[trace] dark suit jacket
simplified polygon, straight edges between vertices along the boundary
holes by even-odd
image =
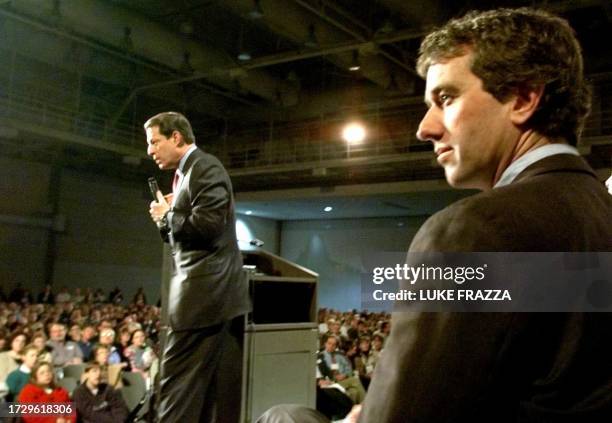
[[[409,422],[587,422],[612,421],[612,315],[605,313],[404,313],[393,314],[391,335],[374,373],[360,421],[370,423]],[[612,251],[612,199],[581,157],[569,155],[555,155],[528,166],[510,185],[481,193],[458,202],[431,217],[417,233],[409,249],[414,252],[468,252],[472,251],[495,252]]]
[[[168,296],[169,324],[174,331],[196,329],[214,325],[247,312],[250,307],[246,277],[242,270],[242,260],[235,233],[234,204],[231,181],[226,171],[217,158],[197,149],[188,158],[182,171],[184,176],[176,190],[172,206],[167,215],[167,225],[162,230],[162,237],[171,244],[175,274],[171,278]]]

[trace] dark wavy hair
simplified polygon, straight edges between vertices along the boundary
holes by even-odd
[[[195,141],[195,137],[190,123],[186,117],[180,113],[176,112],[164,112],[156,115],[147,120],[144,125],[145,130],[148,128],[156,126],[159,128],[159,133],[167,138],[170,137],[173,131],[178,131],[182,136],[184,140],[187,144],[193,144]]]
[[[502,8],[483,12],[469,12],[463,17],[451,20],[444,26],[428,35],[421,44],[417,67],[418,73],[425,78],[429,66],[438,61],[457,57],[472,51],[471,71],[483,81],[484,89],[500,101],[504,101],[517,90],[542,86],[544,90],[539,106],[528,122],[531,128],[550,138],[562,138],[572,145],[576,145],[590,109],[591,93],[583,74],[583,60],[580,46],[571,27],[566,20],[544,11],[527,8],[510,9]]]

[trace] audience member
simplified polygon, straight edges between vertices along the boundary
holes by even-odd
[[[37,297],[37,303],[42,304],[54,304],[55,302],[55,297],[52,291],[52,289],[51,285],[47,284],[46,283],[44,290],[40,292],[38,296]]]
[[[67,302],[71,300],[71,296],[66,286],[63,286],[60,290],[60,291],[55,297],[55,302],[59,304]]]
[[[115,304],[119,304],[123,302],[123,294],[121,290],[117,285],[109,294],[109,298],[108,299],[110,303]]]
[[[52,364],[56,367],[63,367],[72,364],[78,364],[82,363],[82,352],[76,343],[72,341],[66,341],[66,329],[64,324],[57,322],[50,324],[50,339],[47,344],[52,348],[51,354],[52,358]]]
[[[83,295],[80,288],[78,286],[74,291],[74,295],[72,296],[72,300],[74,304],[78,305],[85,301],[85,295]]]
[[[22,389],[28,382],[31,376],[31,372],[37,362],[39,356],[37,346],[30,344],[25,346],[21,354],[22,360],[22,364],[8,375],[6,382],[9,392],[7,397],[7,401],[12,401],[18,397]]]
[[[20,332],[15,332],[9,339],[10,350],[0,353],[0,396],[4,396],[8,394],[8,387],[6,384],[6,380],[9,374],[20,366],[21,362],[21,354],[27,342],[27,338],[26,335]]]
[[[359,340],[358,347],[358,352],[354,360],[355,368],[364,387],[366,390],[368,388],[374,368],[373,359],[371,352],[371,343],[370,338],[366,336],[362,336]]]
[[[95,327],[90,324],[86,324],[83,328],[81,332],[81,339],[77,343],[83,355],[83,360],[87,361],[91,360],[92,356],[92,352],[94,345],[93,339],[95,338],[96,334]]]
[[[108,363],[111,364],[118,364],[124,362],[127,366],[128,362],[127,359],[123,359],[118,346],[115,342],[115,331],[109,328],[101,330],[99,340],[99,344],[107,347],[109,352]]]
[[[141,373],[148,386],[149,383],[149,370],[153,362],[157,358],[151,347],[146,344],[146,336],[143,330],[139,329],[132,333],[129,346],[125,351],[125,355],[129,360],[132,371]]]
[[[73,394],[73,398],[77,411],[79,422],[86,423],[117,423],[126,421],[128,414],[128,409],[119,392],[114,389],[103,381],[101,369],[99,363],[88,363],[85,368],[83,383],[77,387]]]
[[[336,337],[332,335],[326,335],[324,338],[324,349],[319,353],[318,360],[318,369],[323,377],[333,383],[337,383],[345,389],[347,394],[355,404],[361,403],[365,397],[365,390],[359,379],[353,375],[353,371],[350,363],[343,353],[337,349],[338,345],[338,341]]]
[[[54,374],[52,364],[44,362],[35,365],[32,369],[30,381],[23,388],[18,397],[18,401],[23,404],[32,403],[63,403],[69,407],[70,398],[68,392],[63,388],[56,385],[54,381]],[[75,422],[76,413],[72,412],[64,415],[25,415],[21,418],[24,423],[64,423]]]
[[[40,331],[33,334],[31,343],[37,348],[38,354],[38,360],[42,362],[47,362],[52,363],[52,353],[51,355],[52,348],[47,343],[47,337],[43,331]]]

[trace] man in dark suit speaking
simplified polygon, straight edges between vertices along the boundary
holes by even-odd
[[[168,293],[167,310],[169,327],[163,347],[160,375],[160,397],[158,414],[160,422],[238,422],[240,411],[242,348],[242,317],[249,309],[247,281],[242,272],[242,261],[235,234],[234,202],[231,183],[228,174],[218,159],[196,147],[194,135],[189,121],[180,113],[166,112],[152,117],[144,125],[148,142],[147,154],[153,158],[160,169],[176,169],[173,184],[173,194],[164,196],[158,190],[157,199],[150,204],[150,216],[159,228],[163,240],[171,245],[174,269]]]
[[[612,252],[612,199],[575,148],[590,106],[590,93],[584,77],[580,46],[567,22],[546,12],[524,9],[501,9],[472,13],[451,21],[422,41],[417,68],[420,75],[426,78],[425,99],[427,110],[417,130],[419,140],[432,142],[438,163],[444,168],[446,179],[452,187],[480,189],[480,193],[457,202],[429,218],[414,237],[410,252]],[[608,313],[508,313],[396,312],[392,319],[392,330],[374,374],[362,409],[355,408],[347,420],[365,423],[606,422],[612,421],[612,343],[612,316]]]

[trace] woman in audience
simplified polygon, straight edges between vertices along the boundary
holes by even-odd
[[[48,415],[25,415],[21,417],[24,423],[68,423],[75,422],[76,414],[70,400],[68,392],[64,389],[55,385],[52,364],[43,362],[36,364],[32,370],[31,375],[30,382],[25,385],[18,397],[18,401],[23,404],[32,403],[62,403],[57,405],[54,409],[58,411],[58,414]],[[61,410],[69,411],[70,407],[70,412],[59,414]]]
[[[27,342],[27,338],[25,334],[20,332],[15,332],[9,339],[10,350],[0,353],[0,390],[5,396],[8,392],[8,388],[6,384],[6,380],[9,374],[20,366],[21,362],[21,353]]]
[[[370,338],[366,336],[362,336],[359,340],[359,344],[358,353],[355,359],[355,368],[358,373],[363,386],[367,390],[369,385],[374,367],[371,360],[371,347]]]
[[[151,347],[147,345],[145,332],[139,328],[131,334],[130,345],[124,352],[130,361],[131,368],[133,372],[141,373],[148,387],[149,379],[149,370],[156,356]]]
[[[98,344],[93,351],[94,362],[100,365],[101,377],[102,382],[107,384],[115,388],[119,388],[121,386],[121,382],[120,378],[121,372],[124,367],[124,363],[114,363],[116,364],[109,363],[110,354],[110,350],[108,346],[100,344]]]

